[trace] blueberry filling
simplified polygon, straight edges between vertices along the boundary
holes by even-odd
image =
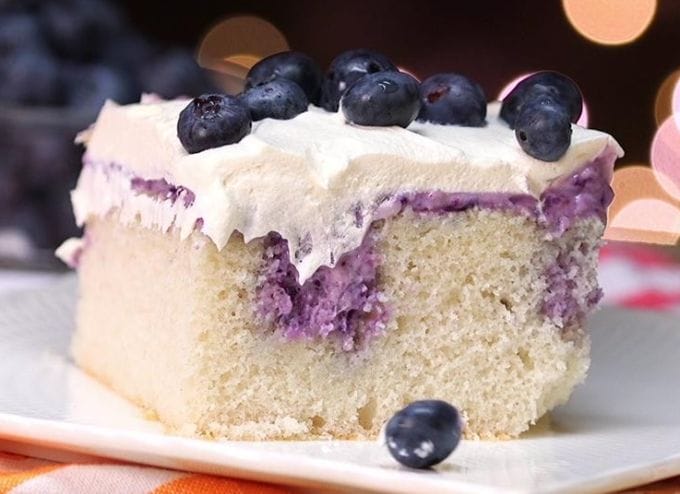
[[[380,258],[376,246],[377,227],[373,227],[367,233],[361,246],[341,256],[334,267],[321,266],[305,283],[300,284],[297,270],[290,260],[288,242],[276,233],[270,233],[264,240],[263,268],[261,274],[263,282],[257,290],[258,310],[264,321],[271,324],[287,339],[312,339],[318,336],[335,338],[345,352],[358,349],[383,332],[389,319],[389,313],[385,297],[378,289],[378,269]]]
[[[379,219],[394,216],[409,208],[419,215],[443,215],[475,208],[507,211],[534,219],[555,237],[561,237],[578,219],[596,216],[606,220],[606,209],[612,197],[606,163],[612,158],[605,154],[548,188],[539,201],[528,195],[514,195],[498,193],[451,193],[439,191],[408,193],[383,198],[373,217],[374,222],[359,247],[343,255],[333,267],[322,267],[307,281],[300,285],[297,271],[289,259],[288,242],[273,232],[266,238],[262,272],[263,281],[257,291],[259,315],[286,338],[295,339],[334,336],[340,340],[343,351],[356,350],[384,331],[390,315],[389,304],[379,291],[379,268],[381,260],[375,245],[379,231]],[[548,286],[545,300],[540,309],[542,314],[564,327],[580,321],[602,296],[597,289],[580,302],[576,295],[576,285],[568,276],[576,261],[562,255],[545,273]],[[361,204],[352,207],[352,214],[363,219]]]
[[[178,186],[171,184],[164,179],[143,179],[139,177],[135,177],[131,179],[131,190],[137,194],[142,194],[160,201],[167,200],[174,204],[180,198],[182,198],[184,207],[191,207],[195,200],[195,194],[190,190],[182,186]]]

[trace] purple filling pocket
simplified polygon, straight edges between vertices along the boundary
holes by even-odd
[[[385,330],[389,315],[385,296],[378,290],[378,267],[381,260],[376,248],[376,228],[372,226],[359,247],[342,255],[333,267],[323,266],[301,285],[297,270],[290,260],[288,242],[276,233],[271,233],[264,239],[265,247],[263,257],[262,282],[257,290],[258,312],[264,321],[272,325],[287,339],[313,339],[317,337],[336,337],[344,351],[358,349]]]

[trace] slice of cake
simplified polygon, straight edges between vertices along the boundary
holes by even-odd
[[[439,96],[430,98],[432,83],[415,84],[390,68],[382,78],[358,77],[340,102],[340,113],[309,105],[321,85],[342,83],[328,77],[315,88],[250,80],[250,101],[221,96],[120,106],[107,102],[94,126],[80,137],[87,147],[82,174],[72,196],[77,223],[85,226],[84,239],[67,241],[58,253],[77,268],[81,288],[72,352],[79,366],[136,403],[151,410],[175,433],[234,439],[374,438],[387,418],[411,400],[436,397],[456,404],[465,418],[467,438],[504,438],[517,436],[551,408],[565,401],[587,372],[589,345],[583,322],[602,296],[596,277],[597,255],[611,193],[609,185],[613,164],[622,149],[606,134],[567,123],[560,127],[560,93],[532,113],[533,120],[520,126],[521,107],[515,131],[499,117],[500,103],[477,105],[468,115],[443,88],[463,87],[463,102],[479,99],[476,86],[450,77],[436,83]],[[540,128],[541,139],[557,135],[538,121],[568,132],[568,143],[558,159],[547,161],[533,157],[546,151],[532,133]],[[443,93],[452,121],[434,107]],[[322,89],[321,103],[332,98],[332,90]],[[336,67],[333,76],[351,78]],[[549,151],[563,143],[557,136]],[[306,103],[291,106],[286,98]]]

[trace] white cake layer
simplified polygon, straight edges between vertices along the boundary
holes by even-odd
[[[115,214],[88,222],[88,248],[83,252],[79,269],[81,297],[78,309],[78,329],[72,344],[77,364],[124,395],[153,411],[172,430],[192,435],[236,439],[375,438],[384,422],[403,405],[415,399],[440,398],[459,406],[466,420],[466,437],[504,438],[517,436],[551,408],[565,401],[576,384],[583,380],[588,364],[588,339],[580,324],[562,327],[540,312],[550,281],[545,275],[559,256],[570,256],[579,267],[563,274],[581,305],[596,286],[597,251],[603,226],[598,219],[581,220],[561,238],[545,242],[543,229],[523,216],[475,209],[444,216],[419,216],[407,212],[382,223],[377,246],[383,259],[379,269],[379,286],[392,310],[385,332],[358,351],[344,352],[330,339],[288,340],[258,317],[256,297],[264,260],[262,239],[247,243],[236,233],[222,251],[198,230],[182,241],[176,231],[166,233],[120,222]]]

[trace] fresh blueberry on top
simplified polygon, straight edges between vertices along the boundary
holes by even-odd
[[[565,108],[548,96],[531,100],[521,106],[515,124],[515,135],[522,149],[531,156],[544,161],[555,161],[561,158],[566,152],[570,145],[572,129],[569,114]]]
[[[388,421],[385,431],[386,442],[390,453],[399,463],[411,468],[428,468],[441,462],[448,457],[457,446],[461,438],[462,424],[457,409],[445,401],[437,400],[422,400],[413,402],[398,412]]]
[[[417,119],[421,121],[426,121],[441,124],[448,124],[477,127],[485,125],[487,106],[486,97],[480,85],[461,75],[450,73],[433,75],[421,83],[420,90],[421,109]]]
[[[246,106],[235,97],[218,94],[205,94],[192,100],[181,112],[178,120],[177,129],[179,139],[188,153],[196,153],[204,150],[238,142],[250,132],[252,124],[250,114]]]
[[[342,97],[340,105],[346,120],[351,123],[369,126],[395,126],[407,127],[416,117],[420,109],[420,104],[418,92],[418,81],[408,74],[388,71],[369,74],[359,79],[350,86]]]
[[[266,118],[271,118],[283,120],[290,119],[307,110],[308,104],[308,100],[303,90],[296,83],[286,79],[276,79],[260,85],[252,87],[240,95],[239,99],[248,107],[253,121],[257,121]]]
[[[515,128],[515,121],[523,104],[533,99],[549,95],[556,103],[564,108],[569,116],[571,122],[577,122],[582,112],[583,99],[580,91],[575,82],[568,77],[560,73],[552,71],[541,71],[522,80],[503,100],[500,112],[501,118],[507,122],[511,128]]]
[[[349,86],[365,75],[377,72],[392,71],[398,71],[397,67],[383,54],[365,49],[357,49],[343,52],[333,60],[322,82],[321,105],[324,109],[334,112],[338,111],[340,99]]]
[[[246,90],[279,78],[287,79],[296,83],[302,88],[309,102],[318,105],[320,96],[323,74],[317,63],[307,55],[293,50],[272,55],[261,60],[248,71],[246,82]]]

